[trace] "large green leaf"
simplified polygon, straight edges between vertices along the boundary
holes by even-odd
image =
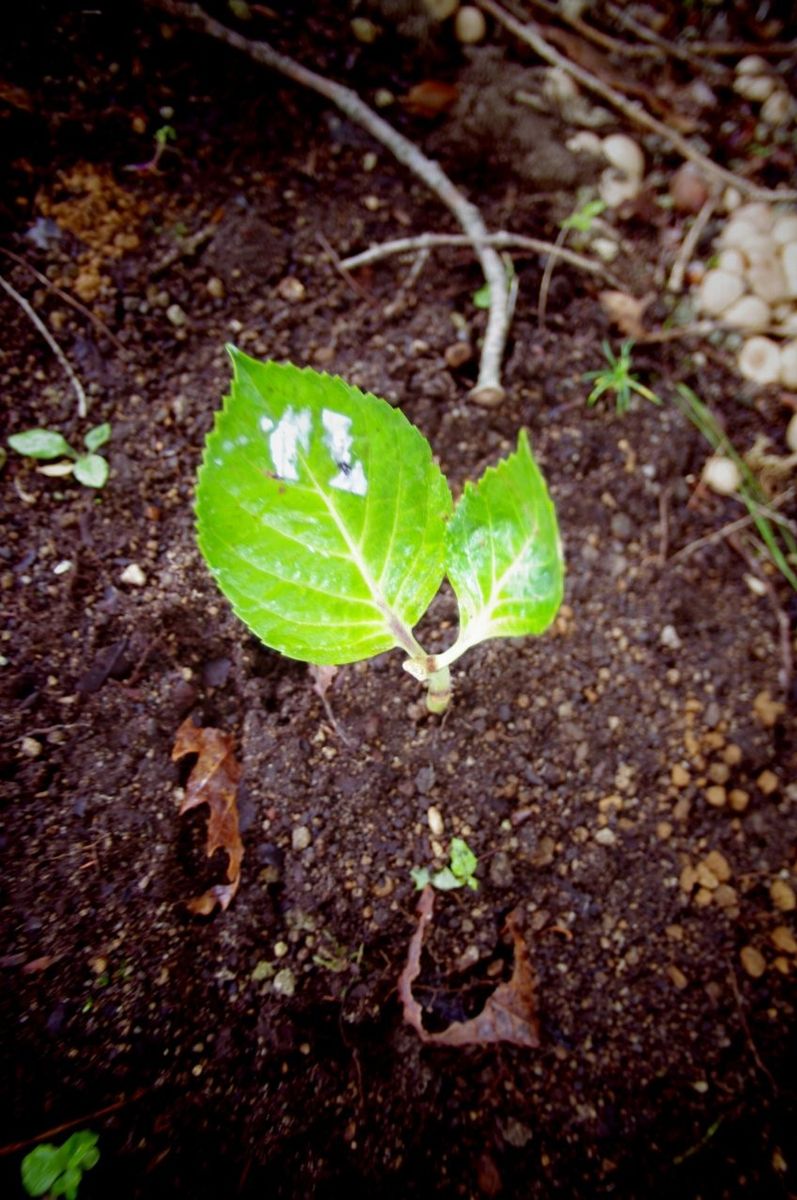
[[[261,363],[230,347],[234,370],[233,385],[207,442],[199,477],[196,507],[199,545],[208,565],[238,616],[269,646],[292,658],[319,664],[339,664],[365,659],[400,644],[412,654],[415,648],[408,634],[435,595],[445,571],[445,522],[452,504],[448,486],[423,436],[388,402],[343,383],[342,379],[271,362]]]
[[[69,444],[60,433],[45,429],[37,428],[9,436],[8,442],[12,449],[25,456],[45,460],[64,455],[74,458],[75,454]]]
[[[459,602],[460,641],[463,648],[491,638],[541,633],[552,622],[561,602],[563,591],[563,559],[555,511],[542,476],[532,456],[526,431],[521,429],[516,452],[487,470],[477,484],[467,483],[447,529],[447,573]]]

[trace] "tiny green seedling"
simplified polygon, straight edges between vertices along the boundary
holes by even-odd
[[[542,633],[554,619],[563,595],[563,561],[555,510],[522,429],[515,452],[466,486],[456,506],[427,441],[399,410],[335,377],[272,362],[261,363],[232,348],[233,386],[208,438],[198,480],[196,506],[199,545],[206,562],[239,617],[268,646],[288,657],[318,665],[339,665],[367,659],[398,646],[408,655],[403,668],[426,686],[429,711],[444,712],[450,700],[450,665],[470,648],[488,639]],[[439,654],[427,654],[412,632],[447,575],[459,603],[459,633],[453,645]]]
[[[518,282],[512,259],[508,254],[502,255],[506,277],[508,294],[510,298],[510,306],[514,308],[514,300],[517,290]],[[491,289],[489,283],[485,283],[472,294],[472,303],[478,310],[489,310],[491,303]]]
[[[661,401],[653,391],[641,383],[632,372],[631,354],[634,343],[631,339],[622,343],[619,356],[615,356],[607,340],[601,345],[609,367],[584,373],[583,380],[595,383],[587,399],[587,406],[594,406],[605,392],[616,393],[616,411],[620,414],[627,412],[630,406],[633,391],[656,405],[660,405]]]
[[[23,1187],[30,1197],[64,1197],[68,1200],[76,1200],[83,1173],[96,1165],[100,1156],[97,1146],[98,1135],[88,1130],[81,1130],[71,1135],[62,1145],[46,1144],[38,1146],[23,1158],[21,1165],[21,1179]]]
[[[427,868],[412,868],[411,876],[418,891],[429,885],[443,891],[458,889],[466,886],[474,891],[478,889],[478,882],[475,877],[475,871],[479,861],[464,839],[456,837],[451,840],[449,851],[449,865],[434,873]]]
[[[572,230],[583,233],[588,233],[591,229],[594,221],[607,207],[605,202],[600,199],[593,199],[572,213],[560,223],[560,230],[565,231]]]
[[[38,460],[61,460],[40,468],[41,473],[53,477],[62,477],[72,475],[84,486],[100,490],[107,482],[109,470],[107,460],[96,451],[108,442],[111,436],[111,426],[107,422],[90,429],[84,437],[85,453],[76,452],[61,434],[55,431],[39,428],[12,435],[8,439],[8,444],[21,455]]]

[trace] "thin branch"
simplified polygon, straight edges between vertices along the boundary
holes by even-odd
[[[4,278],[0,275],[0,285],[6,292],[22,309],[25,314],[44,339],[58,360],[68,377],[78,401],[78,416],[82,419],[86,418],[88,407],[86,395],[81,383],[65,356],[63,352],[44,324],[35,312],[27,300]]]
[[[677,259],[673,266],[667,286],[669,291],[678,292],[682,290],[686,270],[701,237],[714,211],[717,202],[715,196],[708,196],[695,217],[693,222],[682,243]]]
[[[637,37],[670,56],[693,66],[697,65],[705,72],[719,78],[726,78],[732,74],[728,68],[700,58],[691,48],[684,48],[664,38],[644,23],[638,20],[620,4],[608,3],[607,9],[613,19]]]
[[[83,1125],[115,1112],[140,1099],[145,1095],[152,1091],[152,1087],[141,1087],[130,1095],[108,1105],[68,1121],[39,1133],[27,1139],[0,1147],[0,1158],[17,1152],[46,1139],[51,1139],[79,1125]]]
[[[548,293],[556,261],[556,252],[561,249],[567,234],[567,227],[563,226],[559,231],[551,253],[547,256],[540,287],[538,305],[538,326],[540,330],[544,330],[546,317]]]
[[[613,88],[593,74],[558,52],[543,38],[537,25],[531,21],[524,25],[493,0],[479,0],[480,7],[520,40],[533,49],[540,58],[564,70],[588,90],[596,94],[624,115],[629,120],[655,134],[682,156],[696,163],[706,175],[714,178],[724,186],[732,186],[752,199],[768,201],[791,201],[797,199],[796,190],[762,188],[714,162],[696,149],[680,134],[652,116],[640,106],[627,100]]]
[[[478,381],[470,396],[477,402],[489,406],[500,403],[504,393],[501,381],[501,363],[509,326],[509,289],[504,266],[497,252],[487,243],[488,231],[478,208],[463,196],[436,162],[428,158],[411,142],[379,116],[353,91],[308,69],[289,57],[278,52],[268,42],[248,40],[211,17],[197,4],[179,0],[147,0],[148,4],[178,19],[187,25],[224,43],[331,101],[350,119],[365,129],[430,188],[454,215],[473,246],[490,291],[490,306],[482,350]]]
[[[667,561],[672,563],[690,556],[699,549],[725,540],[738,532],[751,526],[755,521],[755,516],[748,514],[720,528],[689,543],[671,556]],[[791,488],[772,499],[767,507],[760,506],[759,513],[778,523],[790,528],[793,523],[774,510],[791,500],[795,493],[795,489]]]
[[[21,256],[6,248],[0,246],[0,252],[19,265],[25,268],[42,284],[75,310],[86,317],[107,337],[125,359],[129,356],[129,352],[105,323],[90,309],[50,280],[36,268]]]
[[[540,9],[550,16],[568,25],[583,37],[611,53],[631,58],[648,57],[661,58],[660,51],[651,45],[646,46],[634,45],[619,40],[588,24],[578,17],[568,15],[565,10],[567,6],[561,6],[548,0],[529,0],[532,6]]]
[[[420,235],[387,241],[342,261],[341,267],[350,271],[371,264],[393,255],[417,252],[445,246],[474,246],[473,240],[465,235],[425,233]],[[601,276],[615,287],[622,287],[621,283],[599,262],[553,243],[505,231],[499,231],[488,235],[482,240],[492,247],[521,249],[558,258],[581,270]]]

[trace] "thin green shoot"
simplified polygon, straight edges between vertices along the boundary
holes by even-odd
[[[604,393],[615,394],[616,411],[620,414],[626,413],[631,406],[632,393],[636,393],[656,405],[662,404],[660,398],[633,374],[631,356],[634,343],[631,339],[622,343],[619,355],[615,355],[608,341],[603,341],[602,346],[607,362],[607,367],[585,373],[583,379],[594,384],[587,399],[587,405],[593,407]]]

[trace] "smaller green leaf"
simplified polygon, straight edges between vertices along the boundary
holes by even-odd
[[[12,449],[25,456],[37,459],[51,459],[66,455],[74,459],[75,453],[61,434],[54,431],[38,428],[12,435],[8,438],[8,442]]]
[[[596,199],[589,202],[562,221],[560,227],[565,230],[575,230],[585,233],[590,230],[594,218],[601,214],[607,206],[603,200]]]
[[[21,1164],[21,1181],[28,1195],[36,1197],[46,1194],[51,1188],[62,1171],[62,1167],[59,1148],[52,1144],[44,1144],[37,1147],[24,1157]]]
[[[556,515],[541,473],[531,453],[526,431],[521,429],[516,452],[487,470],[477,484],[467,483],[447,529],[447,573],[458,600],[461,632],[456,644],[459,652],[490,638],[540,634],[552,623],[562,599],[564,568]]]
[[[111,425],[107,422],[96,426],[89,430],[85,436],[84,442],[88,450],[92,453],[108,442],[111,436]]]
[[[484,310],[489,309],[491,298],[490,284],[486,283],[473,294],[472,301],[476,308]]]
[[[85,486],[98,489],[103,487],[107,481],[109,472],[108,462],[101,456],[96,454],[90,454],[79,457],[74,466],[74,477]]]
[[[440,871],[435,873],[431,878],[431,883],[436,889],[444,891],[457,889],[463,887],[463,880],[457,877],[449,867],[445,867]]]
[[[468,881],[475,871],[479,861],[466,842],[462,838],[455,837],[451,839],[450,850],[450,866],[453,873],[457,878],[463,881]]]
[[[428,868],[412,868],[410,874],[417,890],[421,890],[430,883],[430,873]]]

